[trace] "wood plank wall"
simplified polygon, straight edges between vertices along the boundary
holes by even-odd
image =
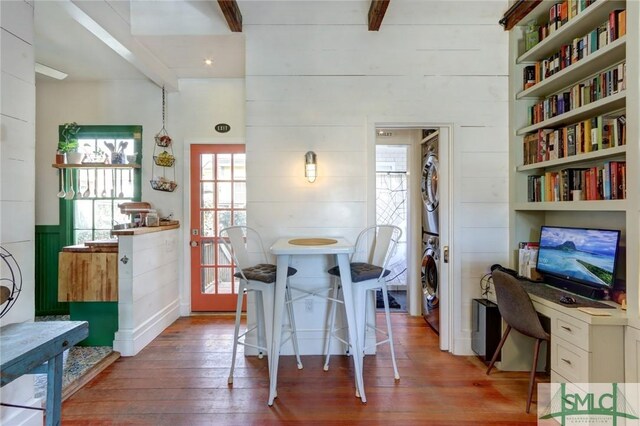
[[[454,296],[454,353],[470,353],[471,299],[479,295],[479,279],[492,263],[507,261],[508,229],[507,134],[508,37],[497,22],[507,6],[507,1],[471,2],[440,1],[391,3],[379,32],[368,32],[366,24],[367,3],[332,2],[330,8],[320,2],[270,2],[262,8],[252,7],[244,22],[247,55],[246,76],[246,133],[248,173],[248,214],[250,225],[259,229],[268,245],[279,235],[343,235],[353,240],[365,225],[373,201],[367,199],[367,156],[374,142],[368,139],[367,119],[401,117],[416,122],[453,123],[452,157],[453,240],[452,248]],[[318,180],[311,185],[303,179],[303,154],[312,149],[318,156]],[[299,328],[311,323],[300,308],[296,314]],[[322,275],[311,272],[312,276],[296,275],[295,280],[312,280]],[[343,22],[336,24],[335,16],[340,16]]]

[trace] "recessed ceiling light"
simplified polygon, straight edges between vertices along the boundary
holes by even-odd
[[[60,80],[65,79],[68,75],[68,74],[42,64],[35,62],[35,72],[44,75]]]
[[[206,59],[205,58],[204,63],[209,66],[212,65],[213,61],[210,59]]]

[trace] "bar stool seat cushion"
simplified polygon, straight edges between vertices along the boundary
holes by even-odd
[[[248,280],[259,281],[265,283],[275,283],[276,279],[276,272],[277,268],[276,265],[270,264],[257,264],[257,265],[243,269],[242,272],[238,271],[233,275],[237,278],[241,278],[242,279],[246,277]],[[298,271],[294,268],[290,267],[288,269],[288,277],[293,275]]]
[[[382,268],[378,266],[367,263],[361,262],[352,262],[350,265],[351,277],[351,281],[355,283],[360,282],[376,279],[381,276]],[[328,273],[335,276],[340,276],[339,266],[335,266],[327,271]],[[388,276],[391,272],[389,270],[385,269],[382,275],[384,277]]]

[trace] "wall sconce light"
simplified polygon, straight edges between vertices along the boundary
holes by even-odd
[[[308,151],[305,155],[305,177],[307,178],[308,182],[312,183],[316,180],[317,174],[317,169],[316,154],[312,151]]]

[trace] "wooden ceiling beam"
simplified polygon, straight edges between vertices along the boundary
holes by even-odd
[[[537,6],[541,3],[542,0],[518,0],[515,4],[510,7],[499,22],[503,26],[506,31],[510,30],[514,27],[528,14]]]
[[[221,9],[231,31],[234,32],[242,32],[242,15],[236,0],[218,0],[218,3]]]
[[[377,31],[379,30],[388,6],[391,0],[372,0],[371,3],[368,15],[368,27],[369,31]]]

